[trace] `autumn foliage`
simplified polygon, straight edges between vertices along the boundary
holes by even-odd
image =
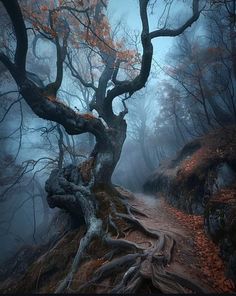
[[[219,249],[205,233],[204,230],[204,220],[203,216],[194,215],[190,215],[183,212],[173,207],[168,204],[163,200],[164,207],[177,221],[179,223],[185,228],[189,231],[190,237],[192,237],[194,241],[194,248],[196,255],[198,259],[198,265],[202,272],[202,279],[205,279],[211,283],[212,287],[216,289],[218,293],[225,293],[234,292],[235,286],[233,282],[225,276],[225,266],[222,260],[219,256]]]
[[[40,32],[45,37],[52,40],[58,37],[63,37],[66,22],[69,27],[70,32],[69,37],[69,46],[74,49],[83,50],[85,43],[88,48],[91,48],[99,53],[104,57],[104,54],[114,56],[118,60],[123,63],[122,68],[126,70],[131,76],[133,71],[137,74],[133,66],[140,62],[140,54],[135,50],[126,48],[124,38],[115,40],[108,18],[105,14],[108,3],[108,1],[90,0],[68,2],[61,0],[55,5],[55,1],[48,0],[44,0],[40,6],[34,1],[28,1],[24,3],[23,8],[24,15],[27,21],[31,23],[35,31]]]

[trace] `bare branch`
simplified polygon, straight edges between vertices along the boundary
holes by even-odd
[[[25,73],[26,58],[28,47],[28,41],[26,28],[24,23],[22,13],[18,3],[16,0],[1,0],[8,14],[11,19],[14,29],[17,41],[17,43],[15,55],[15,63],[16,65],[22,73]],[[1,57],[0,55],[0,59],[1,61]]]
[[[97,88],[95,86],[92,82],[87,82],[83,79],[78,70],[76,70],[73,64],[71,55],[69,54],[67,55],[68,59],[68,64],[66,61],[66,64],[70,70],[73,77],[77,78],[80,82],[80,83],[86,87],[92,88],[95,92]]]
[[[129,93],[130,96],[136,91],[137,91],[144,87],[149,75],[151,69],[151,65],[153,53],[153,48],[149,34],[149,25],[147,11],[148,0],[139,0],[140,8],[140,13],[142,24],[142,30],[141,39],[143,48],[143,52],[141,65],[141,69],[139,74],[134,80],[130,81],[124,81],[115,86],[107,95],[106,101],[107,101],[108,108],[111,108],[111,105],[114,98],[125,93]],[[115,76],[118,74],[116,72]]]
[[[153,54],[153,47],[151,41],[152,38],[163,36],[176,36],[182,33],[186,29],[192,25],[198,18],[200,14],[199,7],[199,0],[193,0],[193,14],[191,18],[183,25],[179,28],[175,30],[168,30],[166,29],[149,32],[149,23],[148,19],[147,10],[148,0],[139,0],[140,12],[141,19],[142,23],[142,31],[141,38],[143,50],[142,60],[141,65],[141,69],[139,75],[131,81],[126,81],[120,82],[116,84],[114,88],[108,92],[106,100],[107,108],[111,109],[112,102],[114,98],[128,92],[130,96],[135,92],[139,90],[144,87],[148,79],[150,73]],[[118,73],[118,69],[115,69],[113,76],[113,81],[117,82],[116,77]]]
[[[183,25],[176,29],[164,29],[156,30],[150,33],[150,38],[152,39],[158,37],[174,37],[179,35],[182,33],[189,27],[198,19],[200,15],[199,4],[199,0],[193,0],[192,7],[193,5],[192,12],[192,17],[187,20]]]

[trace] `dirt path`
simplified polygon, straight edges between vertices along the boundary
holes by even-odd
[[[129,249],[114,256],[110,259],[106,256],[111,253],[111,249],[104,250],[94,242],[90,247],[87,258],[78,269],[71,284],[69,292],[80,292],[80,288],[86,283],[91,283],[92,293],[108,293],[121,282],[130,271],[135,271],[125,283],[125,288],[134,285],[135,290],[145,294],[162,292],[167,294],[174,293],[214,293],[235,292],[234,288],[224,275],[224,266],[222,261],[218,256],[216,246],[204,235],[202,217],[188,215],[170,206],[161,198],[140,194],[135,195],[128,193],[126,198],[132,206],[130,215],[140,223],[132,227],[133,224],[127,224],[124,232],[120,233],[119,240],[123,239],[135,242],[139,249],[137,253],[128,253]],[[41,293],[54,292],[65,271],[69,269],[85,229],[81,228],[79,232],[75,229],[64,236],[48,252],[44,253],[29,267],[27,272],[22,277],[16,278],[17,273],[9,277],[0,286],[0,290],[9,293],[28,293],[33,291]],[[117,268],[117,260],[138,254],[143,256],[134,261],[119,263]],[[94,284],[91,280],[96,272],[100,269],[100,276],[107,267],[107,273]],[[136,286],[136,279],[141,279],[141,286]],[[156,235],[150,235],[150,230],[154,230]],[[134,211],[139,209],[139,213]]]
[[[169,206],[163,199],[152,196],[141,194],[136,194],[135,199],[130,202],[134,207],[142,211],[147,217],[136,214],[135,216],[148,228],[160,230],[174,238],[175,242],[175,248],[173,249],[172,260],[170,264],[166,268],[167,272],[169,271],[174,272],[184,277],[192,278],[191,280],[202,287],[204,291],[220,293],[225,292],[234,292],[234,287],[231,281],[227,280],[224,275],[224,266],[222,261],[217,254],[218,251],[216,247],[204,234],[203,225],[196,224],[203,218],[187,215]],[[144,244],[153,243],[138,231],[133,231],[127,237],[127,239]],[[198,225],[197,229],[195,228],[195,224]]]

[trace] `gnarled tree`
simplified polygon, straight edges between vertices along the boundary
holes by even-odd
[[[160,37],[180,35],[197,20],[200,14],[199,0],[192,0],[192,15],[183,25],[176,29],[160,29],[150,32],[149,26],[148,11],[149,0],[139,0],[140,14],[142,25],[141,41],[143,51],[141,59],[141,65],[139,73],[132,79],[122,81],[118,79],[118,73],[125,57],[114,46],[107,31],[106,38],[98,35],[95,24],[105,26],[103,13],[108,1],[98,1],[90,6],[86,1],[76,1],[66,7],[61,0],[59,7],[49,10],[48,29],[40,23],[36,25],[51,33],[51,38],[56,47],[57,59],[57,70],[56,77],[54,82],[44,86],[36,84],[27,74],[26,65],[28,45],[28,36],[20,5],[17,0],[1,0],[11,20],[16,35],[16,48],[13,62],[4,52],[0,52],[0,60],[9,71],[16,83],[22,96],[33,112],[41,118],[55,122],[63,126],[69,135],[79,135],[83,133],[92,133],[96,139],[96,143],[89,159],[78,167],[72,166],[62,169],[54,170],[46,184],[46,190],[48,194],[48,202],[50,206],[65,209],[77,217],[83,217],[86,227],[86,234],[80,241],[79,247],[70,269],[66,276],[58,285],[56,292],[61,292],[68,288],[90,244],[96,239],[108,247],[112,249],[111,257],[118,252],[129,253],[115,259],[99,268],[90,282],[81,289],[93,284],[108,276],[114,270],[125,271],[120,283],[114,288],[112,292],[135,292],[142,283],[143,278],[150,278],[154,286],[158,289],[165,292],[181,292],[187,289],[200,290],[194,283],[170,273],[163,274],[163,267],[170,262],[174,241],[170,236],[160,232],[146,228],[133,214],[139,211],[133,208],[111,184],[111,176],[119,159],[126,136],[127,125],[125,119],[128,110],[125,102],[132,94],[145,87],[151,68],[153,53],[152,39]],[[104,67],[97,83],[89,82],[78,73],[74,72],[81,83],[95,91],[89,108],[97,111],[98,117],[91,114],[82,114],[74,110],[57,99],[57,94],[63,79],[63,64],[67,57],[68,39],[70,35],[71,25],[64,19],[59,17],[61,11],[66,11],[84,26],[84,37],[91,48],[98,48]],[[121,238],[131,226],[137,228],[151,237],[158,242],[148,248],[143,247],[132,242]],[[122,100],[124,108],[118,115],[114,112],[112,104],[115,98],[123,96]],[[75,66],[72,59],[68,56],[68,63],[73,71]],[[166,251],[165,256],[160,254],[164,247]],[[63,24],[63,34],[60,27],[57,23]],[[151,266],[151,271],[146,269],[146,265]]]

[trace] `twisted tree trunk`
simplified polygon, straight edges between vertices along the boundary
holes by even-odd
[[[116,278],[115,283],[112,288],[106,287],[111,293],[135,293],[149,281],[149,288],[157,292],[172,293],[206,292],[208,287],[200,287],[201,284],[182,274],[172,272],[168,267],[171,263],[176,241],[172,233],[146,227],[139,218],[147,216],[138,209],[132,206],[123,194],[112,186],[110,179],[115,166],[119,158],[125,137],[126,127],[125,121],[121,121],[117,129],[112,129],[108,134],[109,141],[98,143],[89,159],[78,166],[71,165],[61,170],[57,169],[52,172],[46,184],[47,198],[50,207],[58,207],[67,211],[79,221],[86,225],[86,233],[80,241],[76,254],[66,275],[57,285],[54,293],[71,292],[91,292],[91,287],[95,287],[112,276]],[[94,243],[107,252],[102,256],[107,263],[95,269],[88,282],[82,285],[75,291],[71,289],[71,285],[75,280],[75,275],[83,264],[90,247]],[[138,231],[147,238],[146,245],[130,241],[127,237],[131,231]]]
[[[104,141],[98,141],[95,146],[91,154],[94,159],[94,165],[93,172],[95,179],[95,186],[100,186],[98,185],[104,184],[111,185],[111,178],[118,161],[119,161],[123,145],[126,137],[126,132],[127,128],[126,121],[122,118],[118,118],[115,125],[107,130],[104,136]]]
[[[96,139],[96,144],[90,158],[78,166],[71,165],[65,168],[53,170],[46,183],[47,199],[50,207],[57,207],[67,211],[86,226],[86,232],[83,238],[78,243],[78,249],[66,275],[57,285],[54,292],[70,291],[70,286],[77,271],[88,254],[89,248],[95,241],[103,251],[108,250],[104,257],[108,262],[95,269],[90,281],[78,289],[88,291],[89,287],[114,274],[116,279],[114,287],[109,290],[118,293],[135,293],[147,278],[158,291],[169,292],[203,291],[188,278],[165,271],[166,267],[171,261],[175,240],[170,234],[146,227],[135,215],[144,216],[142,212],[130,205],[125,196],[112,186],[111,181],[112,174],[119,159],[126,134],[127,127],[124,118],[128,111],[125,102],[133,93],[144,88],[150,74],[153,52],[152,39],[163,36],[177,36],[194,23],[200,15],[199,0],[194,0],[192,6],[193,14],[183,25],[176,29],[161,29],[150,32],[147,9],[149,0],[139,0],[142,29],[141,39],[143,50],[140,73],[132,80],[119,81],[117,77],[120,63],[116,50],[102,51],[100,53],[104,67],[98,82],[98,86],[88,83],[78,75],[79,80],[87,87],[91,87],[95,92],[90,105],[91,111],[96,110],[100,118],[87,114],[81,114],[57,100],[56,96],[62,82],[63,74],[63,65],[67,52],[67,39],[70,31],[67,27],[61,41],[56,33],[54,42],[57,50],[57,70],[55,82],[40,87],[26,77],[26,61],[28,46],[27,33],[20,7],[17,0],[1,0],[12,22],[17,42],[14,63],[1,51],[0,60],[9,71],[17,84],[20,93],[33,112],[42,119],[53,121],[63,126],[69,135],[79,135],[83,133],[92,133]],[[147,247],[126,239],[129,231],[137,230],[151,238]],[[113,111],[112,104],[114,99],[124,95],[123,104],[124,110],[117,115]],[[103,1],[97,7],[95,19],[99,22],[99,12],[104,5]],[[108,89],[108,82],[114,83],[113,89]],[[52,22],[51,29],[56,30]],[[86,14],[86,10],[80,12]]]

